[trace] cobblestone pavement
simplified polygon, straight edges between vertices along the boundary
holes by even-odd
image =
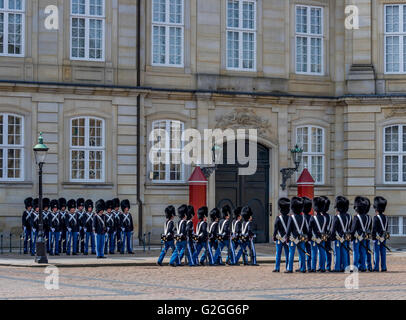
[[[270,264],[257,267],[246,267],[242,266],[230,267],[197,267],[193,268],[185,267],[104,267],[82,268],[59,268],[59,290],[47,290],[44,285],[47,275],[42,268],[0,267],[0,299],[211,299],[275,299],[406,299],[406,253],[395,253],[388,256],[389,273],[359,273],[359,289],[345,289],[345,279],[355,274],[339,274],[333,273],[317,274],[296,274],[272,273],[274,265]]]

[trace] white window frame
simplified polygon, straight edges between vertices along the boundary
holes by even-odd
[[[106,9],[105,4],[106,0],[103,0],[103,13],[101,16],[97,15],[90,15],[90,0],[86,0],[85,5],[85,14],[73,13],[73,4],[72,0],[70,0],[70,59],[78,61],[97,61],[101,62],[105,61],[105,47],[106,49],[105,40],[105,26],[106,20],[105,13]],[[98,20],[102,20],[102,56],[100,59],[94,58],[89,57],[89,24],[90,26],[89,20],[93,19]],[[85,57],[73,57],[72,52],[72,40],[73,42],[72,34],[73,20],[74,18],[85,19]]]
[[[166,119],[160,119],[152,122],[151,130],[154,130],[154,124],[160,122],[166,122],[165,131],[166,129],[165,140],[165,148],[164,148],[166,152],[165,157],[166,157],[165,164],[165,180],[158,180],[151,178],[151,181],[158,184],[163,183],[185,183],[185,166],[182,160],[182,154],[184,146],[184,141],[181,141],[181,149],[179,150],[181,153],[181,165],[180,163],[181,176],[179,180],[170,180],[170,159],[171,149],[169,148],[170,144],[170,132],[171,122],[179,122],[181,125],[181,129],[184,133],[185,124],[182,120]],[[154,164],[150,162],[151,168],[150,172],[154,173]],[[155,149],[151,144],[151,150]]]
[[[239,27],[228,27],[228,12],[227,8],[228,4],[228,0],[227,0],[226,7],[226,69],[235,71],[256,72],[257,68],[257,0],[233,0],[239,2]],[[239,35],[239,67],[237,68],[228,66],[228,31],[233,32],[237,32]],[[243,33],[254,33],[254,55],[253,68],[243,68]],[[243,3],[245,2],[254,3],[254,29],[243,28]]]
[[[105,120],[101,118],[89,116],[79,116],[70,119],[70,131],[69,154],[69,161],[70,159],[69,168],[69,179],[71,182],[86,183],[96,183],[105,182],[105,167],[106,155],[105,134],[106,136],[105,127]],[[72,179],[72,151],[85,151],[85,179]],[[89,179],[89,151],[102,151],[101,179]],[[85,146],[72,146],[72,133],[73,121],[79,119],[85,119]],[[101,135],[102,146],[98,147],[89,146],[89,132],[90,128],[89,123],[90,119],[98,120],[102,122],[102,137]]]
[[[184,34],[185,20],[185,0],[182,0],[182,23],[170,23],[170,0],[165,0],[166,9],[166,13],[165,22],[154,21],[154,2],[151,0],[151,22],[152,20],[151,29],[151,65],[155,66],[159,66],[180,68],[184,68],[184,62],[185,40]],[[180,28],[182,33],[181,60],[181,64],[172,64],[168,61],[170,61],[170,40],[169,42],[170,35],[170,31],[169,31],[171,27]],[[154,63],[154,27],[165,27],[165,63]]]
[[[325,37],[324,32],[324,8],[319,6],[296,5],[294,14],[295,18],[294,31],[295,29],[295,59],[294,66],[296,74],[310,75],[323,76],[324,74],[324,62],[325,56],[324,51],[324,41]],[[321,39],[321,72],[311,72],[311,38],[317,38]],[[307,38],[307,62],[308,70],[307,72],[297,71],[297,57],[298,53],[297,46],[297,38]],[[312,8],[321,9],[321,34],[315,34],[311,33],[311,16],[310,12]],[[297,32],[297,8],[300,7],[306,8],[307,12],[307,27],[308,33]]]
[[[406,228],[404,228],[404,220],[406,220],[406,216],[387,216],[388,219],[391,218],[397,218],[398,222],[399,229],[399,233],[397,234],[395,234],[391,233],[391,237],[405,237],[406,235]],[[388,230],[390,232],[389,224],[390,226],[390,224],[388,220]]]
[[[394,185],[401,184],[406,184],[406,181],[403,181],[403,156],[406,156],[406,151],[400,151],[403,150],[403,126],[406,131],[406,124],[393,124],[384,127],[382,132],[383,136],[383,157],[382,162],[383,160],[383,166],[382,171],[384,184],[390,184]],[[398,181],[386,181],[386,169],[385,171],[386,163],[386,156],[398,156],[398,165],[399,169],[398,176]],[[392,127],[398,127],[398,151],[385,151],[386,140],[385,129]]]
[[[3,116],[3,142],[0,147],[3,151],[3,163],[1,164],[3,169],[3,177],[0,176],[0,181],[6,181],[10,182],[17,181],[24,181],[24,167],[25,163],[24,150],[24,117],[20,115],[9,113],[0,113],[1,116]],[[7,176],[8,166],[7,161],[8,157],[8,153],[6,151],[9,149],[20,149],[21,153],[20,174],[20,178],[8,178]],[[4,143],[8,141],[8,116],[18,117],[21,121],[21,142],[20,145]]]
[[[403,12],[403,8],[406,7],[406,4],[394,3],[396,4],[388,4],[384,5],[384,74],[406,74],[406,68],[404,65],[404,54],[406,54],[404,50],[404,37],[406,37],[406,28],[404,31],[403,28],[404,19]],[[387,37],[399,36],[399,72],[387,71]],[[399,32],[387,32],[386,27],[387,18],[386,11],[387,7],[394,7],[399,6]]]
[[[326,132],[325,128],[319,126],[313,125],[304,125],[296,127],[295,134],[295,139],[298,144],[298,130],[304,128],[308,128],[308,148],[309,152],[303,152],[302,157],[306,156],[309,157],[309,162],[308,160],[307,168],[311,174],[312,170],[312,164],[311,159],[313,156],[322,157],[322,181],[316,181],[315,177],[313,177],[315,181],[315,185],[324,185],[325,183],[326,167],[325,169],[326,157],[325,151],[326,137]],[[311,135],[312,128],[318,129],[322,129],[322,152],[313,152],[312,148],[312,144]],[[304,165],[303,158],[302,159],[301,167]],[[298,173],[297,179],[301,173]],[[302,148],[304,146],[298,145]]]
[[[0,56],[20,57],[24,57],[25,55],[25,4],[25,0],[22,0],[22,9],[20,10],[14,9],[10,9],[8,8],[9,4],[9,0],[4,0],[4,8],[0,9],[0,13],[4,14],[3,26],[4,24],[3,37],[3,52],[0,52]],[[8,35],[9,37],[8,26],[9,14],[21,14],[22,16],[22,22],[21,26],[22,30],[21,35],[21,53],[19,54],[12,54],[8,53]]]

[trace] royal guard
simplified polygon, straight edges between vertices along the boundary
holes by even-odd
[[[280,213],[275,221],[274,228],[273,240],[275,241],[276,245],[276,255],[275,268],[272,272],[280,272],[280,268],[282,252],[284,251],[285,255],[286,269],[287,270],[288,265],[289,251],[287,235],[287,226],[289,218],[288,213],[289,215],[290,209],[290,198],[280,198],[278,201],[278,208]]]
[[[310,233],[310,220],[312,216],[310,213],[311,213],[312,209],[312,201],[310,198],[306,197],[302,197],[304,204],[303,210],[303,214],[305,218],[306,227],[308,231],[307,238],[308,239],[305,243],[305,251],[306,251],[308,255],[305,255],[306,258],[305,267],[309,272],[311,269],[311,244],[310,240],[312,235]]]
[[[227,258],[226,263],[230,265],[236,265],[237,263],[236,256],[236,252],[238,248],[240,245],[240,237],[242,228],[241,213],[242,207],[238,207],[234,209],[234,219],[232,223],[231,224],[231,236],[230,247],[231,255]]]
[[[170,266],[177,266],[181,265],[181,257],[183,257],[186,248],[187,236],[186,238],[187,210],[187,205],[181,205],[178,209],[178,214],[179,220],[176,226],[176,232],[175,237],[176,243],[175,250],[172,255],[170,261]]]
[[[247,248],[251,249],[250,250],[250,256],[251,258],[250,265],[258,265],[256,259],[256,252],[254,242],[255,235],[252,230],[252,226],[253,214],[251,208],[248,206],[244,206],[241,211],[241,215],[243,220],[240,239],[241,240],[240,245],[240,249],[236,257],[237,264],[241,256],[243,257],[243,261],[244,265],[248,265],[248,259]]]
[[[76,211],[76,202],[74,199],[70,199],[67,204],[68,210],[69,211],[65,218],[65,222],[67,229],[68,233],[68,237],[66,255],[70,255],[72,249],[72,255],[77,255],[78,251],[78,236],[80,228],[79,227],[78,215]]]
[[[325,249],[326,257],[326,270],[330,272],[331,271],[332,261],[332,255],[333,251],[331,245],[332,236],[331,232],[333,219],[328,213],[330,206],[331,203],[327,196],[321,196],[324,200],[325,204],[324,208],[322,212],[322,215],[326,217],[327,224],[326,231],[326,232],[328,236],[327,240],[325,241],[325,245],[326,251]]]
[[[48,198],[43,198],[42,203],[42,207],[43,211],[42,216],[43,214],[43,225],[47,251],[48,255],[50,253],[49,240],[49,236],[50,228],[48,224],[48,216],[50,213],[49,206],[50,208],[50,199]]]
[[[373,272],[372,263],[372,253],[371,248],[372,232],[372,228],[373,220],[371,216],[370,216],[367,211],[366,216],[368,219],[366,225],[366,236],[365,243],[367,248],[366,251],[366,263],[367,269],[369,272]],[[368,201],[370,200],[367,197]]]
[[[386,240],[390,239],[390,235],[387,230],[388,228],[388,219],[384,213],[386,209],[387,204],[387,200],[381,196],[377,196],[374,200],[374,205],[373,205],[376,214],[373,221],[372,235],[374,243],[374,267],[373,271],[379,272],[379,266],[381,263],[381,272],[387,272],[386,257],[386,250],[389,249],[386,245]]]
[[[39,225],[39,199],[37,198],[33,200],[33,210],[31,214],[31,227],[32,233],[31,237],[32,241],[31,252],[31,256],[34,256],[36,251],[36,243],[38,235]]]
[[[187,209],[187,214],[186,233],[187,239],[186,248],[187,246],[186,254],[189,266],[194,266],[193,253],[195,250],[195,248],[193,240],[193,235],[194,229],[193,218],[195,214],[194,209],[194,207],[188,204]],[[181,261],[183,257],[181,255]]]
[[[221,210],[222,218],[219,222],[217,239],[218,237],[218,245],[214,257],[215,264],[224,265],[221,254],[224,247],[227,247],[227,254],[229,258],[231,255],[230,240],[231,242],[230,236],[231,234],[230,225],[231,207],[228,205],[224,205]],[[229,259],[235,260],[235,256]]]
[[[122,234],[122,239],[121,254],[124,254],[125,250],[126,247],[127,249],[127,253],[129,254],[133,254],[132,241],[133,232],[134,228],[133,225],[133,221],[131,213],[129,211],[130,207],[130,203],[127,199],[121,201],[121,205],[122,213],[120,222]]]
[[[79,245],[78,250],[80,250],[80,253],[84,253],[85,234],[84,227],[82,223],[83,219],[83,216],[85,212],[84,207],[85,203],[85,199],[83,198],[78,198],[76,202],[77,209],[76,212],[79,227],[78,238]]]
[[[31,223],[31,216],[33,209],[33,197],[29,197],[24,200],[25,208],[25,209],[22,215],[22,223],[24,242],[24,254],[27,254],[29,250],[31,252],[32,247],[31,232],[32,234]]]
[[[59,220],[60,218],[60,227],[61,231],[59,245],[59,252],[66,253],[67,230],[66,225],[66,217],[67,213],[66,208],[66,199],[64,198],[59,198],[58,201],[58,205],[60,209],[59,213],[60,215]]]
[[[89,251],[89,240],[91,243],[91,254],[96,254],[96,242],[95,235],[93,231],[93,219],[94,215],[93,210],[94,205],[92,200],[89,199],[85,201],[84,206],[84,212],[81,219],[80,224],[82,226],[84,233],[85,240],[84,241],[84,255],[88,255]]]
[[[348,255],[346,253],[350,251],[348,238],[347,237],[349,231],[350,225],[350,217],[348,213],[349,205],[349,201],[346,197],[338,196],[335,201],[336,216],[333,218],[332,231],[332,235],[335,239],[334,244],[335,264],[334,268],[334,272],[344,272],[347,267],[350,263],[347,259]]]
[[[211,223],[208,229],[208,252],[210,255],[210,260],[214,261],[213,265],[217,265],[216,261],[214,258],[213,251],[214,249],[214,253],[216,252],[218,245],[218,225],[220,217],[220,210],[216,208],[213,208],[210,212],[209,216],[210,214]]]
[[[115,217],[113,211],[113,202],[112,200],[108,200],[104,203],[106,203],[106,220],[107,232],[106,236],[107,236],[105,252],[106,253],[108,247],[108,250],[110,254],[114,254],[115,248],[115,232],[116,234]]]
[[[115,198],[111,201],[113,201],[113,212],[115,220],[115,229],[116,227],[115,234],[115,241],[117,245],[117,252],[121,252],[122,237],[121,222],[121,213],[119,207],[120,209],[120,202],[119,198]]]
[[[205,258],[208,257],[210,265],[214,265],[214,260],[211,252],[208,252],[208,237],[207,224],[208,208],[204,206],[198,209],[198,217],[199,221],[196,228],[196,232],[194,235],[194,239],[196,247],[196,250],[193,257],[195,265],[199,265],[199,255],[202,249],[206,249],[204,253],[200,259],[200,265],[205,265]]]
[[[48,223],[50,231],[49,232],[49,241],[50,255],[59,255],[59,249],[60,233],[61,229],[60,222],[59,203],[58,200],[55,199],[50,201],[50,213],[48,216]]]
[[[289,240],[289,250],[288,269],[284,272],[289,273],[293,273],[293,265],[296,248],[298,249],[299,259],[303,262],[300,268],[300,272],[304,273],[306,272],[304,263],[305,259],[304,255],[306,254],[305,249],[305,242],[307,237],[308,231],[306,228],[305,218],[301,214],[303,210],[303,199],[299,197],[293,197],[291,201],[291,210],[293,214],[289,218],[287,228],[287,237]]]
[[[107,229],[106,222],[106,217],[104,213],[106,207],[105,202],[105,201],[101,199],[96,202],[96,213],[93,218],[93,231],[96,235],[96,250],[97,258],[100,259],[105,258],[104,253],[105,238]]]
[[[367,213],[370,208],[370,201],[366,198],[361,196],[357,196],[354,201],[354,210],[356,211],[356,215],[352,221],[351,233],[353,240],[353,264],[357,267],[359,271],[364,272],[366,271],[366,256],[367,252],[366,241],[365,241],[367,233],[366,227],[368,220]]]
[[[161,266],[164,258],[169,248],[171,248],[173,253],[175,252],[174,237],[174,221],[173,221],[176,214],[175,208],[171,205],[165,208],[165,213],[166,221],[164,227],[164,231],[162,235],[161,236],[161,240],[164,244],[157,262],[158,265]]]
[[[326,252],[325,242],[327,238],[326,228],[327,224],[327,219],[322,214],[325,204],[325,200],[321,197],[315,197],[313,200],[313,204],[314,214],[311,218],[309,222],[309,230],[308,234],[311,234],[311,270],[308,272],[326,272]],[[317,258],[319,262],[319,266],[317,270]]]

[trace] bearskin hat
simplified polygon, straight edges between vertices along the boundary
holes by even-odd
[[[384,197],[380,196],[378,196],[374,198],[374,204],[373,206],[376,211],[381,214],[386,210],[387,202],[387,201]]]
[[[128,199],[124,199],[126,200],[122,200],[121,203],[121,208],[123,212],[125,208],[131,209],[130,208],[130,203]]]
[[[190,205],[188,205],[187,210],[187,219],[189,220],[193,218],[195,214],[194,207]]]
[[[33,201],[33,206],[34,210],[37,208],[39,208],[39,198],[35,198]]]
[[[328,197],[324,196],[322,196],[320,197],[324,199],[324,207],[322,212],[325,213],[327,213],[328,212],[330,207],[330,203],[331,203]]]
[[[112,200],[113,204],[113,208],[119,208],[120,206],[120,202],[119,198],[115,198]]]
[[[302,197],[303,201],[303,213],[305,214],[309,214],[311,212],[312,208],[312,200],[310,198],[306,197]]]
[[[56,199],[54,199],[50,201],[50,208],[51,210],[55,208],[60,209],[58,200]]]
[[[347,212],[349,208],[349,201],[346,197],[342,196],[337,196],[335,200],[335,203],[334,207],[338,212],[342,214],[347,213]]]
[[[96,203],[96,213],[100,213],[98,212],[103,211],[106,209],[106,205],[104,200],[103,199],[99,199]]]
[[[303,208],[304,202],[302,198],[298,197],[293,197],[291,200],[291,211],[295,214],[301,214],[303,210]]]
[[[235,208],[233,214],[234,212],[234,217],[237,218],[242,215],[241,214],[242,207],[237,207]]]
[[[285,197],[281,197],[278,201],[278,206],[279,212],[283,215],[288,215],[290,211],[290,199]]]
[[[59,198],[58,203],[59,201],[59,208],[61,209],[65,207],[66,209],[67,201],[65,198]]]
[[[205,206],[198,208],[198,218],[201,220],[208,216],[208,208]]]
[[[171,219],[172,217],[176,215],[176,211],[174,207],[175,206],[170,205],[165,208],[165,215],[167,219]]]
[[[248,206],[244,206],[241,211],[241,214],[244,220],[244,221],[248,221],[253,214],[253,213],[250,207]]]
[[[210,212],[210,217],[212,221],[214,221],[219,218],[220,218],[220,210],[216,208],[213,208]]]
[[[178,216],[181,218],[179,219],[183,219],[187,214],[188,209],[187,205],[184,204],[182,205],[177,209],[178,213]]]
[[[42,206],[43,210],[45,208],[49,208],[50,206],[50,199],[48,198],[43,198],[42,201]]]
[[[322,213],[324,209],[325,201],[322,197],[315,197],[313,200],[313,207],[315,212],[318,213]]]
[[[109,209],[113,209],[113,202],[112,200],[109,200],[105,201],[106,206],[106,210]]]
[[[83,198],[78,198],[76,202],[76,205],[78,209],[80,206],[84,206],[85,202],[85,199]]]
[[[370,207],[370,203],[369,199],[361,196],[357,196],[354,201],[354,209],[357,213],[361,214],[365,214],[369,211]]]
[[[85,201],[84,206],[86,211],[88,211],[89,206],[90,207],[93,208],[94,206],[93,201],[90,199],[89,199]]]
[[[228,205],[224,205],[221,210],[222,216],[225,220],[226,217],[231,215],[231,207]]]
[[[67,203],[68,210],[71,210],[72,208],[76,208],[76,200],[72,199],[70,199]]]
[[[24,200],[25,208],[28,209],[28,207],[32,207],[33,205],[33,198],[31,197],[29,197]]]

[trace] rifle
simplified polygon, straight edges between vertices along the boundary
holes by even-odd
[[[300,244],[302,242],[304,243],[305,242],[303,237],[301,236],[300,235],[300,239],[294,238],[291,234],[290,239],[290,241],[294,242],[296,245],[299,251],[300,251],[306,255],[309,256],[311,255],[304,250],[297,244]]]
[[[372,255],[374,253],[364,245],[362,241],[360,241],[360,245],[370,254]]]
[[[383,236],[385,237],[381,237],[377,235],[377,237],[376,237],[380,244],[386,248],[384,249],[386,249],[390,252],[391,252],[390,248],[385,245],[387,244],[384,244],[384,242],[387,238],[388,239],[386,235]]]

